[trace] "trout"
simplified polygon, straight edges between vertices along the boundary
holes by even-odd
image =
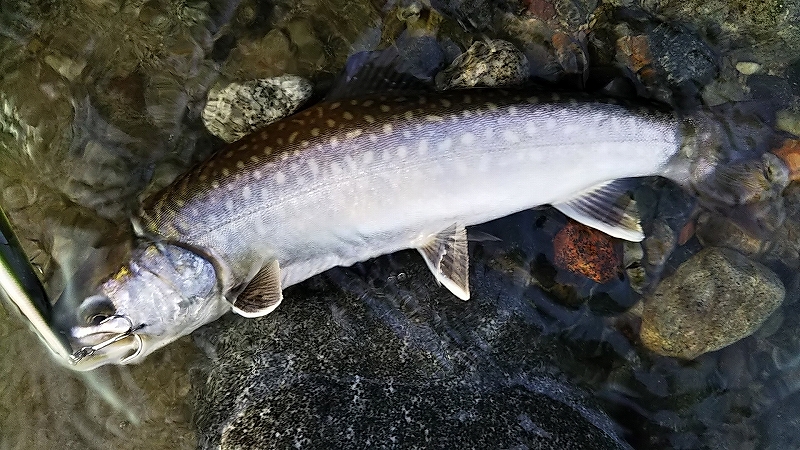
[[[281,290],[335,266],[345,266],[404,249],[418,249],[437,282],[462,299],[470,298],[466,227],[541,205],[552,205],[573,219],[619,238],[637,242],[644,238],[637,218],[617,200],[626,191],[619,181],[634,177],[663,176],[688,188],[708,175],[714,164],[708,149],[716,144],[697,119],[653,107],[637,107],[583,97],[485,89],[399,97],[384,96],[325,102],[269,125],[222,149],[144,201],[133,223],[137,241],[128,260],[77,304],[61,300],[61,327],[76,349],[75,367],[84,371],[107,363],[132,363],[231,310],[246,317],[264,316],[276,308],[283,298]]]

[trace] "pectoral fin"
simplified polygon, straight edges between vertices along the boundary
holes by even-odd
[[[233,303],[233,311],[245,317],[252,318],[263,316],[271,312],[278,307],[282,300],[282,290],[280,280],[280,268],[277,260],[273,260],[261,269],[242,292],[238,295],[236,299]]]
[[[638,242],[645,238],[640,223],[634,201],[626,196],[626,180],[615,180],[595,186],[580,193],[573,198],[565,202],[552,205],[569,217],[583,224],[599,230],[611,236],[629,241]]]
[[[469,276],[468,272],[469,264],[466,227],[455,224],[441,232],[431,236],[418,249],[437,281],[443,285],[455,295],[463,300],[468,300],[470,296],[469,289]]]

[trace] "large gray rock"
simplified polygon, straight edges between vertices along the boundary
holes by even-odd
[[[354,269],[335,269],[326,275],[334,281],[326,284],[322,277],[287,290],[281,308],[263,319],[249,320],[230,316],[195,333],[195,339],[211,358],[194,373],[195,421],[199,431],[201,448],[250,449],[301,447],[306,448],[574,448],[613,449],[629,447],[618,438],[610,421],[581,390],[555,377],[556,341],[543,336],[531,322],[536,308],[526,292],[494,276],[473,277],[473,299],[464,303],[436,285],[415,252],[406,252],[359,266],[372,272],[365,276]],[[378,287],[364,280],[378,280]]]
[[[717,350],[752,334],[783,301],[785,294],[785,289],[781,281],[771,270],[733,250],[713,247],[704,249],[679,266],[675,273],[661,282],[652,296],[645,301],[640,336],[644,345],[660,354],[688,359],[692,359],[706,352]]]

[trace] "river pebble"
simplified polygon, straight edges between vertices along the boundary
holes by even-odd
[[[784,285],[770,269],[732,250],[719,248],[706,248],[679,266],[675,273],[661,282],[654,293],[645,302],[640,335],[643,344],[652,351],[664,355],[688,359],[692,359],[704,353],[720,349],[753,333],[783,301],[785,294]]]
[[[210,132],[227,142],[232,142],[269,123],[284,117],[295,111],[312,93],[312,86],[306,79],[292,75],[284,75],[279,77],[247,81],[241,83],[235,82],[221,88],[213,89],[209,93],[207,102],[202,114],[203,122]]]

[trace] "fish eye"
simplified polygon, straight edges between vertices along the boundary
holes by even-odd
[[[82,304],[79,311],[80,317],[83,323],[88,326],[94,326],[98,325],[115,313],[115,308],[111,300],[107,297],[98,295],[87,298]]]

